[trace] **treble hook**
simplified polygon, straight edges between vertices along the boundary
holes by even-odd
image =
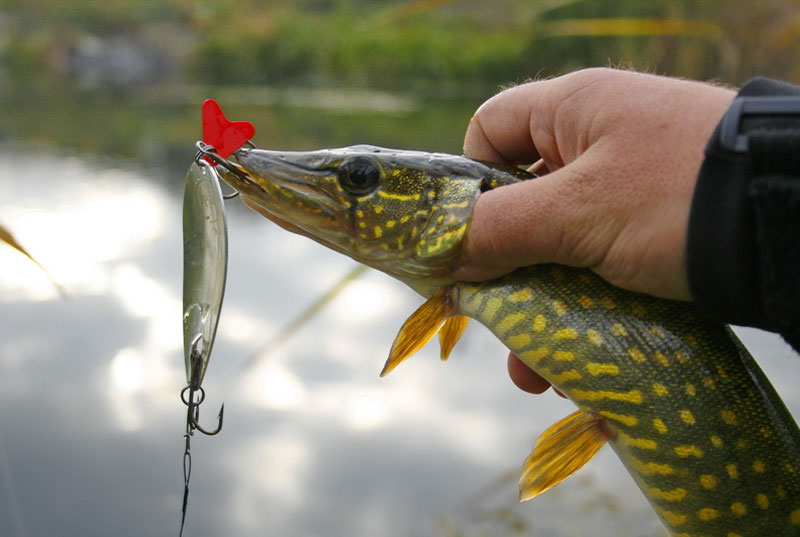
[[[192,368],[191,366],[192,375],[190,383],[181,391],[181,399],[187,406],[187,433],[191,434],[194,430],[198,430],[204,434],[211,436],[218,434],[222,429],[224,414],[224,402],[221,406],[217,418],[218,419],[217,428],[213,430],[207,430],[199,424],[199,407],[205,398],[205,391],[200,385],[200,379],[199,377],[202,372],[200,365],[203,357],[198,349],[200,335],[192,342],[191,360]],[[188,397],[185,395],[188,389]]]
[[[206,435],[212,436],[217,434],[222,430],[224,415],[224,402],[221,406],[217,418],[218,419],[217,428],[213,430],[208,430],[199,424],[199,407],[205,398],[205,393],[203,387],[185,386],[181,394],[182,401],[187,405],[187,431],[190,435],[195,429]],[[187,389],[189,393],[188,398],[186,395]],[[194,399],[197,394],[197,400]]]

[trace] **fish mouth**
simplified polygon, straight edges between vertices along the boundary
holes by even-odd
[[[352,239],[342,227],[341,220],[344,208],[342,201],[314,182],[321,182],[326,175],[310,153],[273,151],[258,149],[239,149],[233,154],[234,158],[220,163],[220,176],[241,195],[242,200],[247,206],[286,230],[309,238],[333,250],[352,256],[346,247]]]
[[[224,180],[241,195],[249,206],[256,205],[270,214],[270,218],[282,225],[294,223],[288,218],[287,212],[291,210],[291,215],[298,215],[298,209],[294,204],[301,203],[309,211],[319,216],[334,218],[341,209],[342,203],[325,190],[313,183],[324,174],[303,161],[304,153],[245,149],[240,149],[233,154],[235,160],[227,160],[221,164],[223,169],[221,174]],[[289,203],[293,205],[289,210]],[[302,207],[299,212],[304,213]]]

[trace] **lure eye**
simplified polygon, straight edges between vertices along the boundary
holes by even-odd
[[[359,195],[368,193],[374,190],[377,186],[381,177],[381,171],[377,164],[372,160],[366,157],[358,156],[343,161],[340,165],[337,171],[338,179],[341,187],[349,193]]]

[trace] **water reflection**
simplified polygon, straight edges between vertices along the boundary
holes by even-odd
[[[412,293],[382,274],[368,273],[349,288],[287,344],[249,365],[252,352],[352,268],[351,262],[304,239],[290,235],[236,204],[229,204],[230,254],[229,283],[216,345],[206,380],[205,419],[226,401],[226,426],[219,438],[198,437],[193,444],[194,463],[187,535],[380,536],[519,534],[563,536],[660,535],[660,526],[611,451],[606,449],[586,470],[536,500],[520,506],[515,502],[515,474],[537,433],[571,410],[569,403],[554,397],[529,397],[512,388],[505,375],[503,348],[481,326],[472,326],[447,365],[440,365],[435,349],[428,348],[384,380],[377,376],[396,329],[420,301]],[[7,247],[0,248],[0,516],[3,536],[87,535],[163,535],[178,531],[182,485],[181,455],[185,410],[177,395],[185,383],[181,341],[181,272],[180,201],[157,181],[128,170],[112,170],[75,158],[0,148],[0,218],[64,286],[70,297],[62,299],[33,264]],[[743,334],[795,414],[800,414],[800,360],[776,337],[750,329]]]
[[[256,371],[249,375],[250,385],[246,393],[249,400],[256,404],[260,404],[268,408],[289,410],[307,402],[307,394],[304,386],[298,377],[285,367],[273,363]]]

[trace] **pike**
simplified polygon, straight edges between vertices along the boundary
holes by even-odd
[[[673,537],[745,537],[800,535],[800,430],[761,370],[728,327],[701,316],[690,303],[665,300],[616,288],[589,270],[555,265],[532,265],[492,281],[480,283],[455,281],[450,275],[460,259],[474,204],[483,191],[534,178],[525,171],[445,154],[359,146],[296,153],[240,148],[219,170],[223,178],[240,193],[245,204],[274,222],[401,280],[427,299],[401,327],[381,375],[386,375],[438,332],[444,361],[472,317],[484,325],[529,366],[569,398],[579,409],[543,432],[524,464],[520,484],[520,499],[527,500],[552,487],[582,467],[608,441]]]

